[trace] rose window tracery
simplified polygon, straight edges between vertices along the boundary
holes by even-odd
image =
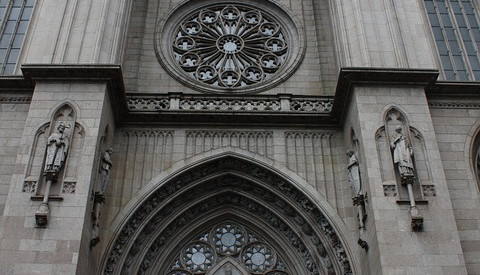
[[[171,16],[176,20],[165,20],[162,31],[156,30],[157,52],[159,56],[159,60],[169,72],[177,79],[182,80],[185,84],[204,91],[221,92],[225,89],[229,92],[236,91],[246,91],[251,88],[257,90],[265,84],[271,82],[279,82],[285,80],[287,76],[277,77],[297,68],[300,60],[299,55],[303,55],[304,47],[296,22],[283,10],[270,3],[263,3],[253,6],[247,4],[231,3],[220,4],[216,1],[202,1],[206,4],[201,5],[199,0],[198,4],[180,6]]]
[[[241,249],[247,240],[245,230],[241,227],[237,225],[233,224],[225,224],[215,228],[211,234],[212,238],[212,242],[215,247],[216,251],[220,254],[225,255],[233,255],[239,253]]]
[[[206,271],[213,265],[215,255],[211,246],[206,243],[200,242],[196,242],[186,247],[182,254],[181,260],[183,265],[189,270],[195,273],[201,273]]]
[[[255,274],[263,274],[263,272],[270,270],[276,262],[275,256],[270,248],[266,245],[262,243],[253,243],[246,247],[243,252],[242,257],[243,261],[248,269]]]
[[[216,226],[208,232],[201,235],[188,245],[183,248],[178,257],[173,262],[170,269],[165,275],[181,275],[206,274],[210,270],[215,269],[215,265],[225,259],[228,258],[236,262],[249,273],[253,275],[289,275],[287,268],[282,260],[278,258],[272,247],[257,237],[254,233],[242,226],[231,222],[226,222]]]

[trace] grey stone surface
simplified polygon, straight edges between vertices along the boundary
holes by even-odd
[[[422,1],[411,0],[389,1],[354,0],[350,1],[277,0],[267,1],[261,5],[278,4],[298,22],[305,39],[305,56],[294,73],[277,86],[234,96],[202,93],[181,83],[161,66],[155,51],[157,26],[179,5],[198,4],[202,1],[160,0],[130,0],[72,1],[37,0],[14,77],[0,77],[0,274],[102,274],[119,242],[125,241],[124,258],[119,259],[119,267],[132,247],[146,252],[151,243],[138,248],[134,243],[143,241],[139,233],[155,213],[145,210],[149,218],[133,229],[128,227],[144,209],[139,207],[158,190],[180,175],[186,182],[196,167],[228,156],[256,166],[244,179],[255,183],[262,171],[270,171],[288,182],[279,193],[289,204],[296,199],[287,195],[290,190],[307,198],[296,210],[302,214],[289,221],[291,213],[279,215],[290,225],[295,226],[305,221],[330,232],[321,239],[331,258],[315,259],[326,275],[329,261],[336,263],[334,273],[343,273],[339,264],[343,259],[352,267],[352,274],[480,274],[480,187],[473,160],[480,132],[480,100],[476,83],[439,83],[432,68],[440,68],[436,48]],[[74,136],[60,183],[53,184],[48,228],[36,228],[34,216],[44,193],[43,169],[46,139],[52,132],[49,122],[54,121],[55,111],[66,104],[75,110]],[[418,210],[424,219],[423,232],[412,232],[407,191],[396,174],[389,142],[392,134],[386,121],[392,109],[404,116],[404,133],[412,143],[415,179],[413,191]],[[112,164],[98,226],[99,243],[91,249],[89,243],[95,233],[92,225],[93,193],[102,176],[99,172],[103,152],[113,146]],[[360,230],[356,208],[352,203],[353,192],[348,183],[348,159],[345,154],[347,148],[355,148],[365,198],[366,226]],[[297,227],[308,251],[322,251],[307,227]],[[223,217],[249,220],[251,212],[231,211],[227,206]],[[258,229],[274,237],[275,228],[254,215],[259,222]],[[179,231],[171,247],[182,247],[189,237]],[[307,216],[311,208],[321,212],[332,227],[325,226],[325,221]],[[233,170],[208,172],[209,177],[242,174]],[[121,64],[121,68],[98,73],[100,64]],[[184,212],[180,208],[164,220],[173,220]],[[155,235],[168,225],[159,218]],[[41,63],[46,67],[25,66],[22,72],[21,64]],[[358,245],[359,238],[367,242],[368,251]],[[349,69],[346,77],[339,70],[346,67],[362,67]],[[130,265],[135,269],[141,267],[140,259]],[[242,0],[238,3],[256,5],[256,1]],[[263,205],[269,205],[269,199],[256,199]],[[121,234],[130,230],[137,233],[127,237]],[[161,263],[172,255],[164,255],[157,259]],[[293,258],[301,254],[288,248]],[[169,199],[159,201],[168,205]]]

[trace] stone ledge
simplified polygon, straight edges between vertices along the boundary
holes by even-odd
[[[42,64],[24,64],[21,68],[23,74],[26,81],[31,83],[32,87],[39,81],[47,82],[49,81],[62,82],[60,81],[69,82],[77,81],[86,82],[100,82],[107,83],[110,97],[114,111],[116,121],[122,121],[123,117],[128,114],[127,100],[126,102],[125,90],[122,71],[120,65],[104,64],[78,64],[72,65]]]
[[[343,122],[345,111],[348,107],[348,106],[354,86],[362,86],[366,85],[371,86],[391,85],[408,86],[426,86],[434,84],[439,74],[438,70],[430,69],[417,69],[395,68],[377,68],[349,67],[340,69],[335,95],[334,105],[332,111],[332,115],[340,124]]]
[[[62,201],[65,199],[61,196],[49,196],[49,201]],[[43,201],[44,197],[43,195],[34,195],[36,196],[31,196],[31,200],[34,201]]]
[[[406,199],[397,199],[397,204],[402,205],[410,205],[410,200]],[[416,199],[415,201],[416,205],[428,205],[428,200],[420,199]]]

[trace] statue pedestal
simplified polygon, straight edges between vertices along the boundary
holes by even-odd
[[[423,231],[423,221],[424,221],[423,217],[419,216],[419,215],[417,216],[410,214],[411,220],[411,225],[412,231],[419,232],[419,231]]]
[[[50,211],[48,205],[49,204],[42,204],[38,210],[36,211],[35,216],[36,227],[39,228],[46,228],[48,224],[49,215]]]

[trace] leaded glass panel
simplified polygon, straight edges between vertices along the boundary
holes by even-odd
[[[479,47],[480,35],[478,20],[474,6],[470,0],[465,0],[461,1],[455,0],[425,0],[424,2],[435,40],[440,56],[441,64],[444,70],[445,78],[451,80],[479,80],[478,73],[480,65]]]
[[[33,11],[34,4],[34,0],[21,0],[9,1],[1,0],[0,5],[0,74],[13,74],[15,69],[20,52],[31,15]]]

